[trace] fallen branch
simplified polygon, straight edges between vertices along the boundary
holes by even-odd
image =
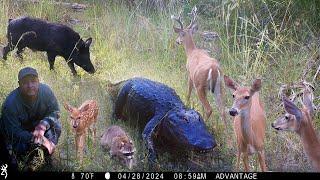
[[[88,6],[84,4],[76,3],[59,2],[54,1],[51,1],[47,2],[54,5],[60,5],[65,6],[76,11],[81,11],[85,10]],[[16,0],[19,2],[37,3],[43,3],[43,1],[39,0]]]

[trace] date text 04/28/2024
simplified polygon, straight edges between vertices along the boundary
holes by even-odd
[[[168,178],[178,180],[189,180],[193,179],[197,180],[214,179],[257,179],[257,173],[215,173],[209,174],[209,178],[206,172],[184,172],[166,173],[158,172],[160,173],[144,172],[141,173],[137,172],[126,172],[122,173],[118,173],[116,177],[120,180],[133,179],[139,180],[140,179],[153,179],[157,180],[162,179],[166,179]],[[170,177],[167,176],[169,175]]]
[[[118,173],[117,176],[118,180],[133,179],[154,179],[156,180],[161,179],[165,179],[170,178],[166,176],[169,174],[170,174],[171,178],[179,180],[193,179],[199,179],[199,180],[203,179],[207,179],[207,175],[205,172],[199,173],[164,173],[158,172],[160,173],[142,172],[143,173],[135,172],[131,172],[129,173]],[[173,178],[172,176],[173,174]]]

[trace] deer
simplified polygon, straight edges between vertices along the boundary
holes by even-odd
[[[77,159],[80,159],[80,163],[82,163],[83,158],[83,154],[85,142],[86,135],[89,129],[92,133],[93,142],[95,142],[96,138],[96,129],[95,125],[97,121],[98,112],[99,108],[98,107],[98,103],[94,100],[87,100],[78,108],[73,107],[67,103],[64,103],[64,108],[69,112],[72,128],[75,134],[76,155]],[[93,126],[92,128],[90,127]]]
[[[187,100],[187,104],[189,104],[191,95],[193,88],[196,90],[196,93],[205,111],[205,118],[208,119],[212,113],[212,109],[207,98],[207,92],[208,90],[215,95],[215,101],[221,116],[226,128],[227,128],[225,111],[224,108],[224,96],[222,75],[222,71],[218,61],[210,56],[205,50],[197,48],[193,40],[193,34],[198,30],[198,26],[195,21],[197,16],[197,9],[198,8],[194,7],[191,12],[192,19],[189,25],[184,29],[180,12],[179,17],[171,16],[171,19],[177,22],[181,27],[177,27],[173,26],[174,32],[178,34],[178,37],[175,42],[179,45],[183,45],[184,47],[187,58],[186,68],[188,73],[188,85]]]
[[[224,80],[227,87],[233,91],[233,104],[229,111],[229,114],[234,117],[234,131],[236,136],[237,146],[237,154],[236,169],[238,172],[240,162],[241,154],[243,154],[244,171],[249,171],[249,164],[248,159],[250,155],[257,153],[261,171],[267,171],[267,168],[265,160],[264,141],[265,137],[266,115],[263,104],[260,99],[258,91],[261,89],[262,84],[261,79],[255,79],[250,87],[242,86],[239,85],[228,76],[224,76]]]
[[[320,172],[320,141],[317,135],[312,123],[314,115],[314,112],[316,109],[313,103],[313,95],[311,89],[304,85],[303,90],[302,99],[303,99],[302,103],[303,107],[298,109],[297,105],[283,94],[282,95],[282,100],[285,111],[285,114],[274,121],[271,126],[278,131],[289,131],[294,132],[298,134],[300,138],[305,152],[311,164],[315,171]]]

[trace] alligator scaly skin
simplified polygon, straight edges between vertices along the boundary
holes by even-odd
[[[152,140],[152,135],[154,132],[155,128],[168,111],[174,108],[185,108],[184,104],[176,93],[173,89],[161,83],[152,81],[144,78],[133,78],[128,80],[121,83],[122,87],[118,93],[118,96],[115,105],[115,114],[117,118],[122,119],[135,118],[139,118],[139,126],[144,127],[143,134],[143,138],[146,143],[147,147],[149,151],[149,159],[153,162],[156,158],[155,150],[154,144]]]

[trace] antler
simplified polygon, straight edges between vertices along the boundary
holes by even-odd
[[[311,83],[304,81],[302,81],[298,83],[294,83],[290,85],[285,85],[287,84],[281,85],[278,95],[281,99],[284,95],[285,97],[284,92],[286,90],[291,89],[291,94],[289,98],[293,101],[298,97],[300,97],[302,96],[304,100],[307,96],[310,98],[311,102],[314,100],[314,96],[313,92],[315,89],[315,88]],[[295,93],[294,89],[303,89],[296,93]],[[304,104],[302,100],[300,98],[300,102],[303,104]],[[317,107],[312,104],[312,106]]]
[[[302,88],[302,86],[299,86],[295,84],[293,85],[289,85],[283,84],[282,86],[281,84],[278,94],[278,98],[279,96],[282,100],[282,98],[287,96],[285,95],[284,91],[287,90],[291,89],[291,94],[288,98],[292,101],[294,101],[296,98],[297,97],[301,94],[301,92],[297,94],[298,93],[295,93],[294,89],[297,88]]]
[[[175,17],[174,15],[171,15],[171,19],[177,21],[179,23],[180,27],[180,29],[183,29],[183,27],[181,15],[182,12],[180,10],[179,17]]]
[[[191,15],[192,19],[190,24],[189,24],[188,28],[192,27],[192,26],[195,22],[197,15],[197,8],[198,7],[194,6],[190,14],[189,12],[188,15]]]

